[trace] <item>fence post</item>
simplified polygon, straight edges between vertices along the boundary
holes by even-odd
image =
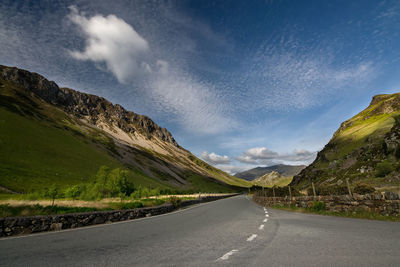
[[[273,191],[273,196],[274,206],[276,204],[275,201],[276,201],[275,196],[275,192],[274,187],[272,187]]]
[[[316,197],[316,192],[315,187],[313,182],[312,181],[312,186],[314,197]]]
[[[289,208],[291,205],[291,198],[292,200],[291,188],[292,187],[288,186],[289,192]]]
[[[349,182],[349,180],[350,179],[346,178],[346,182],[348,190],[350,197],[352,197],[352,194]]]

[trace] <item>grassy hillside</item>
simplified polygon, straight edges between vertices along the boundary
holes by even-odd
[[[197,173],[192,170],[185,170],[166,161],[145,150],[141,151],[136,148],[124,146],[104,132],[94,127],[89,127],[78,119],[66,113],[62,110],[35,97],[27,92],[17,84],[0,79],[0,188],[7,189],[17,192],[30,192],[54,185],[63,188],[76,184],[89,183],[102,165],[112,168],[128,169],[128,179],[137,186],[141,185],[146,187],[199,192],[231,192],[237,190],[246,183],[211,166],[205,166],[203,162],[193,156],[191,160],[196,162],[200,167],[209,169],[216,177],[210,177],[201,173]],[[174,177],[177,173],[181,177]]]
[[[292,184],[295,185],[308,186],[311,181],[320,184],[332,185],[337,184],[341,184],[348,178],[352,184],[361,182],[373,185],[377,187],[395,187],[400,185],[399,172],[400,163],[398,159],[400,158],[399,148],[400,140],[399,136],[400,94],[393,94],[391,95],[379,95],[374,97],[370,105],[364,110],[352,118],[344,122],[341,126],[335,133],[330,141],[318,155],[315,161],[298,175],[294,177]],[[383,168],[387,168],[382,172],[379,170]]]

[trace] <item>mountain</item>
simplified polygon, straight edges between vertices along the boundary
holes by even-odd
[[[400,93],[374,96],[369,106],[364,110],[350,119],[342,123],[329,142],[318,154],[314,162],[293,178],[292,185],[299,185],[306,188],[313,181],[318,184],[332,185],[341,184],[348,178],[351,183],[363,182],[378,187],[399,187],[400,183],[400,163],[398,159],[400,158]]]
[[[296,166],[280,164],[279,165],[275,165],[267,167],[257,167],[243,172],[237,173],[236,172],[235,176],[246,180],[251,181],[259,177],[269,173],[273,171],[278,172],[281,176],[290,177],[288,176],[293,176],[297,174],[303,169],[307,166],[303,165],[300,165]]]
[[[276,171],[272,171],[264,175],[253,180],[252,183],[255,185],[266,187],[281,186],[285,186],[291,182],[292,178],[293,177],[285,177],[281,176],[281,174]]]
[[[179,145],[168,130],[159,126],[149,118],[126,110],[120,105],[112,103],[101,97],[80,92],[67,88],[59,88],[55,82],[49,81],[41,75],[17,68],[0,66],[0,186],[5,189],[20,192],[27,192],[54,184],[62,187],[90,181],[101,166],[127,168],[130,174],[130,178],[135,185],[197,191],[236,191],[238,186],[248,186],[247,182],[213,167],[199,159]]]

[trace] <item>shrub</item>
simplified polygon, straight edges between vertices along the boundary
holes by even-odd
[[[81,195],[82,191],[80,186],[78,185],[73,185],[75,186],[68,187],[65,191],[65,196],[73,199],[74,200],[76,199]]]
[[[175,207],[173,208],[177,208],[179,207],[181,203],[181,199],[175,196],[173,196],[169,198],[168,202],[172,204]]]
[[[321,211],[325,210],[325,204],[324,202],[316,201],[314,202],[313,203],[312,210],[317,211]]]
[[[385,160],[377,164],[376,169],[376,176],[379,177],[383,177],[392,172],[393,170],[393,166],[389,161]]]
[[[131,195],[134,190],[134,186],[127,178],[128,171],[122,170],[118,168],[113,170],[106,166],[102,166],[99,170],[95,176],[95,180],[90,189],[85,195],[88,199],[98,199],[106,197],[116,197],[127,196]]]
[[[365,195],[363,194],[369,194],[375,192],[375,188],[369,185],[365,184],[356,184],[353,190],[354,193]]]

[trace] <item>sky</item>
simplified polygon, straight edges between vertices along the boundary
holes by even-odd
[[[132,111],[149,116],[159,125],[168,129],[180,145],[211,164],[231,174],[258,166],[268,166],[281,163],[294,165],[311,163],[343,121],[347,120],[368,106],[373,95],[400,91],[400,1],[345,0],[321,1],[317,0],[215,1],[30,1],[1,0],[0,5],[0,64],[20,67],[40,74],[62,86],[101,96]]]

